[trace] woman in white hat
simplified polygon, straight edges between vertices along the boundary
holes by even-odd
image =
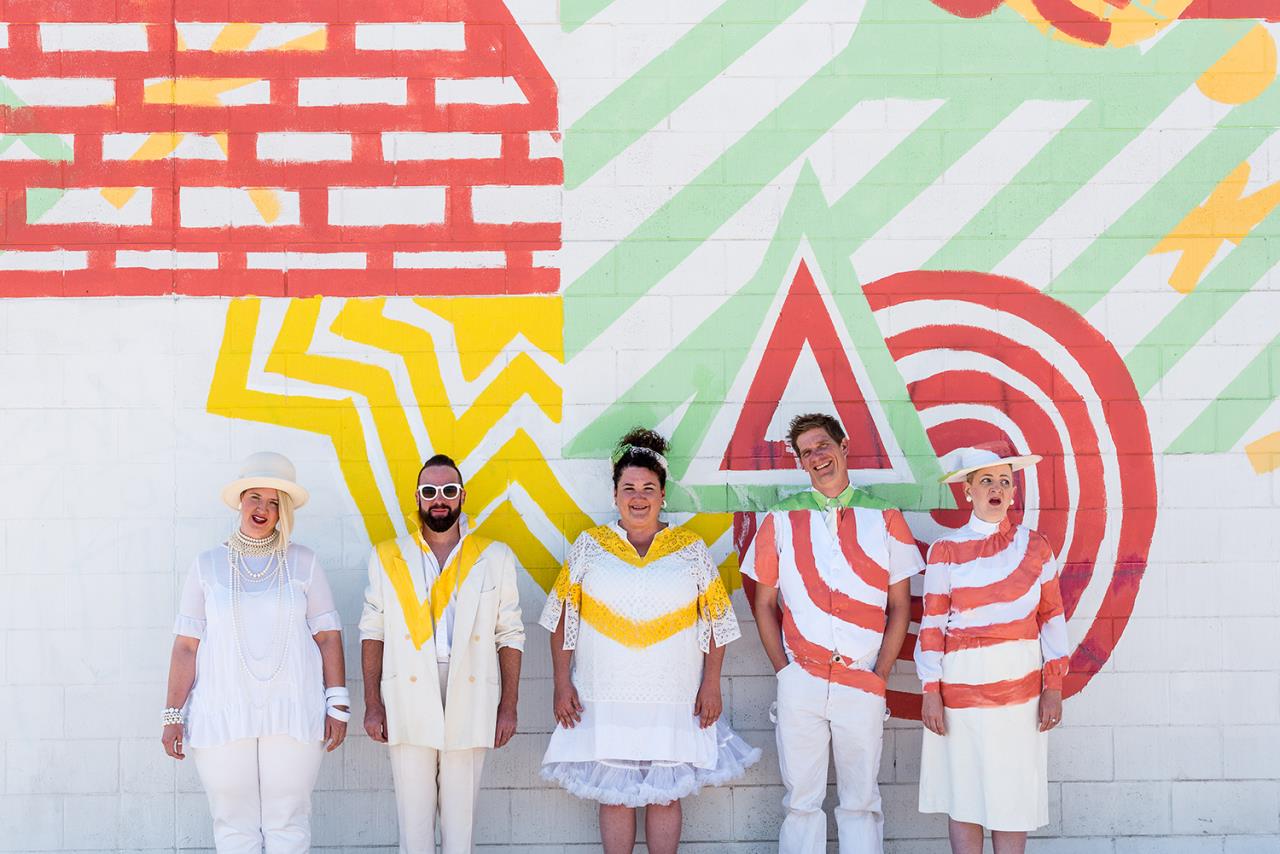
[[[239,514],[230,538],[197,557],[187,577],[176,622],[162,737],[165,752],[180,760],[190,751],[209,800],[218,854],[307,852],[310,847],[311,796],[326,745],[330,752],[343,742],[350,714],[341,641],[341,623],[327,579],[313,551],[290,541],[294,510],[307,502],[308,492],[297,484],[293,464],[282,455],[263,451],[244,460],[237,478],[222,490],[222,500]]]
[[[924,724],[919,797],[920,811],[948,813],[951,845],[954,854],[981,854],[985,829],[990,829],[996,854],[1021,854],[1028,832],[1048,823],[1047,732],[1062,720],[1062,682],[1067,671],[1069,647],[1055,558],[1046,538],[1007,518],[1015,496],[1014,473],[1039,463],[1041,456],[1014,455],[1007,446],[993,444],[962,450],[959,467],[943,479],[960,485],[973,513],[965,527],[939,538],[930,548],[925,578],[924,611],[914,659],[923,687],[922,720]]]

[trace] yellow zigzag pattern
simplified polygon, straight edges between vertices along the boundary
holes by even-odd
[[[470,402],[453,400],[441,369],[438,342],[423,328],[384,316],[385,298],[347,299],[329,330],[340,337],[401,358],[418,406],[409,408],[398,398],[392,377],[384,368],[355,359],[309,352],[319,324],[321,298],[291,300],[265,363],[267,373],[352,393],[339,399],[259,392],[249,388],[250,367],[262,304],[256,297],[232,301],[209,395],[208,410],[213,414],[289,427],[330,437],[346,484],[363,518],[371,543],[395,537],[394,512],[411,519],[416,509],[409,489],[397,489],[398,507],[390,508],[379,490],[370,460],[371,448],[380,447],[395,485],[411,484],[427,450],[445,450],[463,464],[514,405],[527,396],[553,424],[562,421],[562,388],[527,354],[518,352]],[[511,486],[518,483],[569,541],[593,523],[561,485],[534,438],[520,428],[468,478],[468,513],[492,508],[475,533],[508,543],[530,575],[549,591],[561,566],[557,556],[533,532],[507,497]],[[518,334],[562,362],[562,303],[557,297],[419,299],[414,302],[452,324],[462,375],[470,383],[498,358],[506,358],[505,349]],[[688,524],[711,545],[731,528],[731,514],[699,514]],[[736,554],[721,565],[721,574],[730,591],[738,585]],[[417,448],[409,417],[420,418],[432,449]],[[376,436],[367,436],[354,397],[367,401]],[[459,416],[453,413],[457,401],[469,404]]]

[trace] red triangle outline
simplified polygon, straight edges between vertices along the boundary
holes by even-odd
[[[889,469],[893,466],[842,343],[807,264],[802,259],[782,305],[721,462],[721,471],[795,470],[798,462],[785,441],[764,438],[796,367],[803,346],[806,342],[815,356],[838,417],[849,434],[848,458],[850,470]]]

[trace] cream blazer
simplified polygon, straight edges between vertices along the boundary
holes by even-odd
[[[495,735],[496,712],[501,694],[497,649],[508,647],[522,650],[525,634],[518,593],[515,556],[507,545],[463,532],[458,553],[466,558],[469,551],[475,561],[457,589],[447,688],[448,705],[441,701],[435,640],[422,637],[424,621],[405,614],[405,603],[412,609],[430,608],[429,591],[421,589],[422,578],[409,571],[406,561],[420,550],[413,534],[377,546],[370,555],[364,608],[359,626],[361,639],[384,641],[381,695],[386,711],[389,744],[405,744],[448,750],[492,747]]]

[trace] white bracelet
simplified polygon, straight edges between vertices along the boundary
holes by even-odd
[[[343,685],[326,688],[325,695],[327,701],[333,698],[339,698],[345,700],[349,700],[350,696],[349,689]]]
[[[183,709],[176,707],[169,707],[162,710],[162,725],[166,726],[171,725],[182,725],[184,722]]]
[[[338,721],[342,722],[346,722],[350,720],[351,715],[350,711],[342,710],[333,705],[327,707],[326,712],[328,716],[333,718]]]

